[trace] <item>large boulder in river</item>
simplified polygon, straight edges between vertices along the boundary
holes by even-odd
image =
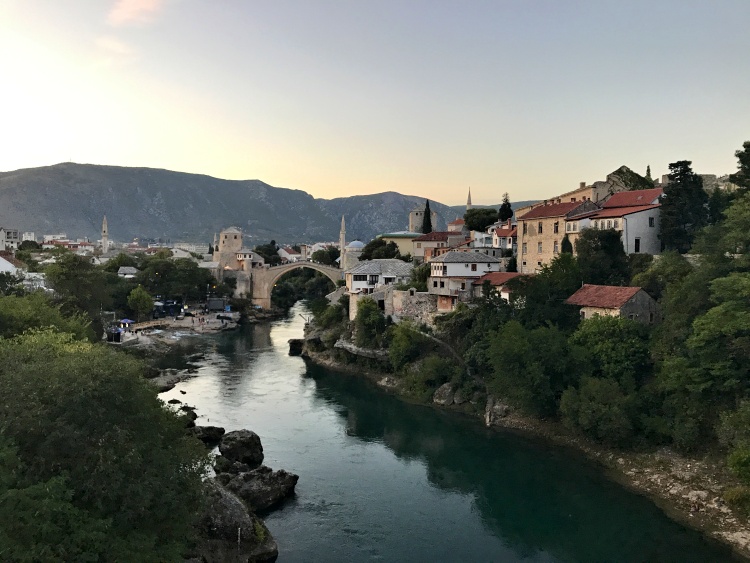
[[[433,396],[433,403],[443,406],[449,406],[453,404],[454,400],[454,393],[452,388],[452,384],[449,382],[440,386],[435,392]]]
[[[219,444],[219,449],[222,455],[229,460],[247,464],[252,469],[261,465],[263,461],[264,457],[262,445],[259,436],[250,430],[243,430],[228,432],[222,438]]]
[[[219,443],[222,437],[225,433],[225,428],[214,426],[195,426],[189,430],[193,435],[207,445],[212,447]]]
[[[235,461],[231,461],[227,458],[221,455],[217,455],[214,460],[214,469],[217,475],[232,475],[250,471],[252,469],[246,464]]]
[[[245,502],[252,511],[258,511],[270,508],[292,494],[294,490],[299,477],[284,470],[274,471],[265,465],[254,470],[237,475],[227,481],[225,474],[217,476],[217,480],[223,483],[227,489],[234,493]]]
[[[499,424],[500,420],[508,416],[511,412],[511,407],[499,400],[491,396],[488,396],[485,411],[485,423],[488,427]]]
[[[236,496],[210,479],[207,483],[207,502],[197,526],[198,540],[195,550],[200,558],[207,563],[273,562],[278,557],[278,546],[262,520],[249,512],[244,503]]]

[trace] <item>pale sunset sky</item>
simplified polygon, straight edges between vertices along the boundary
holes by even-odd
[[[323,199],[393,190],[452,204],[464,203],[469,186],[474,203],[496,204],[507,191],[512,200],[542,199],[597,180],[624,164],[643,174],[650,163],[654,177],[667,173],[668,162],[692,159],[695,172],[724,174],[736,171],[734,152],[750,139],[750,0],[491,0],[487,1],[393,0],[0,0],[0,171],[72,162],[162,168],[232,179],[259,179],[275,186],[301,189]]]

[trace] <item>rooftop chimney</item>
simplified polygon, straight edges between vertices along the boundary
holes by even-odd
[[[580,183],[580,189],[582,189],[586,187],[586,183],[587,182],[583,181],[581,182]]]

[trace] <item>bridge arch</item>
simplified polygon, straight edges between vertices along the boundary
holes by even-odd
[[[307,268],[322,273],[327,277],[336,285],[339,280],[343,279],[343,270],[335,267],[320,264],[308,261],[300,261],[298,262],[291,262],[283,265],[264,268],[256,268],[252,270],[252,298],[253,304],[258,305],[266,309],[271,309],[271,293],[275,283],[285,274],[296,269]]]

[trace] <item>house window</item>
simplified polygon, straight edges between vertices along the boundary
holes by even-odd
[[[444,285],[444,281],[441,280],[439,284],[440,286],[440,288],[444,288],[445,284]]]
[[[649,217],[649,227],[655,227],[655,218],[653,217]]]
[[[628,319],[631,320],[635,320],[636,316],[636,315],[632,313],[628,315]]]
[[[553,252],[554,254],[558,254],[559,250],[558,241],[554,241],[553,246]]]
[[[542,253],[543,246],[542,242],[538,242],[538,253]]]
[[[355,274],[353,276],[353,281],[367,281],[367,275]]]
[[[524,267],[527,265],[526,261],[523,261],[522,264]]]
[[[433,281],[433,288],[437,288],[438,287],[438,283],[435,279],[435,281]]]
[[[527,252],[527,243],[524,242],[522,245],[522,254],[526,254]]]
[[[598,228],[598,221],[594,220],[596,221],[593,221],[593,228]]]
[[[540,220],[540,222],[538,222],[538,234],[542,234],[543,232],[543,224]]]
[[[461,290],[465,290],[465,282],[462,282],[461,285]]]
[[[559,232],[559,223],[557,220],[553,225],[553,233],[556,234]]]
[[[526,235],[527,233],[527,223],[524,222],[523,224],[522,231],[523,235]]]
[[[570,200],[571,202],[575,202],[576,200],[575,196],[574,198],[573,196]]]
[[[576,232],[577,230],[577,226],[578,228],[577,222],[574,222],[573,225],[573,232]]]
[[[581,310],[580,312],[580,316],[582,320],[585,320],[586,316],[586,314],[584,310]]]
[[[619,222],[616,218],[613,222],[613,225],[615,229],[619,228]]]
[[[566,232],[571,232],[572,230],[572,224],[570,223],[566,223]]]
[[[237,235],[234,235],[234,239],[236,240],[237,239]]]
[[[417,248],[421,248],[421,244],[419,241],[416,245]]]
[[[471,271],[477,271],[477,265],[476,263],[472,263],[471,266]]]
[[[612,227],[612,223],[611,220],[607,220],[606,224],[606,228],[609,229]]]
[[[639,238],[635,238],[634,245],[634,251],[635,253],[639,253],[640,251],[641,243],[641,239]]]

